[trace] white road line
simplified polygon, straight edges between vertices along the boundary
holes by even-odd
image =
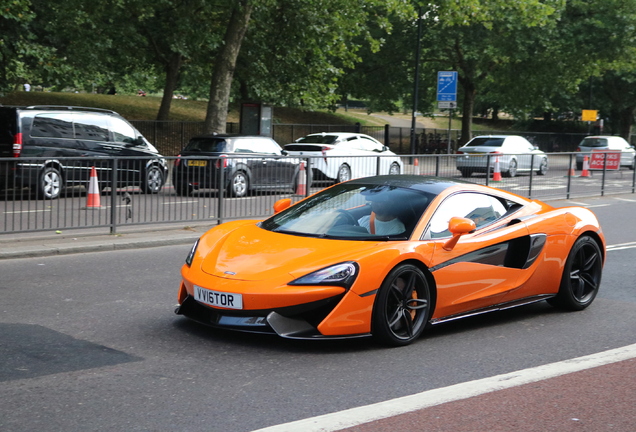
[[[627,249],[636,248],[636,242],[631,242],[627,243],[619,244],[607,246],[606,249],[607,251],[622,250]]]
[[[293,432],[302,430],[304,432],[331,432],[381,419],[398,415],[454,401],[465,399],[483,394],[539,381],[629,359],[636,358],[636,344],[581,357],[473,381],[458,384],[374,404],[279,425],[264,428],[252,432]]]
[[[30,213],[45,212],[49,212],[52,210],[50,209],[36,209],[34,210],[27,210],[9,211],[5,211],[4,214],[15,214]]]
[[[629,202],[636,202],[636,200],[632,199],[618,198],[613,198],[620,201]]]

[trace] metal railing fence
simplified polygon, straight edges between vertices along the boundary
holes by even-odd
[[[470,172],[459,172],[457,164],[462,155],[429,154],[425,155],[338,157],[230,157],[166,158],[166,170],[150,175],[151,161],[141,158],[108,158],[76,159],[66,158],[0,159],[0,228],[2,233],[13,233],[93,228],[103,228],[114,234],[122,227],[155,224],[190,224],[195,223],[216,224],[235,219],[261,219],[271,215],[273,204],[281,198],[290,198],[295,202],[333,183],[335,178],[343,173],[352,177],[386,174],[397,165],[401,174],[447,177],[500,188],[525,197],[547,200],[636,192],[636,171],[623,167],[619,170],[576,171],[576,153],[549,153],[549,170],[541,176],[535,160],[538,156],[528,156],[533,170],[523,170],[521,158],[515,177],[507,177],[508,166],[491,155],[473,166]],[[158,177],[164,184],[159,191],[152,188]],[[45,196],[57,196],[51,200]]]

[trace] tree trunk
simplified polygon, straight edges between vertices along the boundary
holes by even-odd
[[[179,53],[173,53],[165,67],[166,77],[166,83],[165,83],[163,95],[157,117],[157,121],[164,121],[169,119],[171,104],[175,89],[177,85],[181,66],[183,62],[183,55]]]
[[[232,81],[238,55],[244,37],[248,27],[250,17],[253,7],[252,0],[237,0],[231,15],[223,45],[214,63],[208,107],[205,122],[205,129],[207,133],[225,133]]]
[[[634,115],[636,111],[636,107],[630,106],[622,109],[619,113],[619,119],[620,135],[629,142],[631,143],[630,139],[632,126],[633,125]]]
[[[464,96],[462,104],[462,125],[461,136],[458,145],[462,146],[468,142],[472,137],[472,119],[476,94],[475,87],[473,82],[464,80],[464,82],[461,82],[464,92]]]

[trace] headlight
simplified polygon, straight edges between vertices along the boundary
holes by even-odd
[[[187,256],[185,261],[188,266],[191,266],[196,250],[198,246],[200,238],[194,244],[191,249],[191,250]]]
[[[359,268],[358,264],[354,262],[345,262],[328,267],[322,269],[301,277],[289,283],[289,285],[323,285],[340,286],[348,288],[353,284],[357,275]]]

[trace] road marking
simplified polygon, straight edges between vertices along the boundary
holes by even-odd
[[[619,244],[607,246],[606,249],[607,251],[622,250],[627,249],[636,248],[636,242],[631,242],[627,243]]]
[[[28,213],[45,212],[49,212],[52,210],[50,209],[36,209],[34,210],[27,210],[9,211],[5,211],[4,214],[17,214]]]
[[[636,200],[632,199],[618,198],[613,198],[620,201],[629,202],[636,202]]]
[[[168,202],[164,202],[163,205],[183,204],[191,203],[195,203],[200,202],[197,200],[189,200],[185,201],[180,201]]]
[[[636,344],[590,355],[567,360],[482,379],[471,381],[378,403],[274,426],[264,428],[252,432],[293,432],[301,430],[305,432],[325,432],[336,431],[346,428],[454,401],[461,400],[491,392],[518,386],[621,361],[636,358]]]

